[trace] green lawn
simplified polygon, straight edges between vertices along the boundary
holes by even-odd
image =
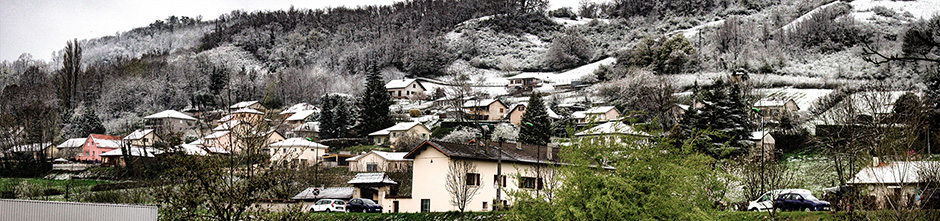
[[[59,201],[64,200],[64,194],[67,188],[70,193],[75,194],[90,192],[91,187],[98,184],[109,183],[109,181],[80,179],[70,180],[56,180],[37,178],[8,178],[4,177],[0,179],[0,198],[15,198],[34,199]]]
[[[110,183],[110,181],[97,180],[75,179],[70,181],[68,180],[56,180],[37,178],[8,178],[4,177],[0,179],[0,191],[12,191],[16,185],[21,185],[22,182],[26,182],[29,184],[40,186],[46,188],[56,188],[64,190],[67,185],[71,182],[71,187],[76,189],[89,190],[92,186],[103,183]]]

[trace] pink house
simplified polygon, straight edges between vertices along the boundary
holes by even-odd
[[[81,151],[76,158],[77,160],[82,161],[95,161],[100,162],[102,159],[100,154],[113,150],[117,149],[121,147],[122,138],[118,136],[103,135],[97,134],[90,134],[86,140],[83,146]]]

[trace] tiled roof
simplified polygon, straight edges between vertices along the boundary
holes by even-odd
[[[389,135],[390,132],[395,131],[405,131],[410,129],[415,126],[420,125],[424,125],[419,122],[402,122],[404,123],[399,123],[391,127],[380,130],[369,134],[369,136],[380,136]]]
[[[349,184],[399,184],[392,180],[384,173],[380,172],[378,173],[359,173],[355,175],[355,177],[347,182]]]
[[[224,123],[221,124],[213,129],[213,131],[224,131],[231,130],[236,126],[242,123],[241,121],[235,120],[231,120],[233,121],[228,121]]]
[[[90,136],[97,147],[102,148],[117,148],[121,147],[122,142],[121,141],[122,138],[117,136],[105,135],[96,134],[92,134],[88,136]]]
[[[190,116],[180,112],[173,110],[166,110],[164,111],[143,117],[146,119],[159,119],[170,118],[194,121],[198,119],[196,119]]]
[[[41,151],[45,148],[51,146],[52,146],[52,144],[47,142],[48,143],[37,143],[21,145],[18,145],[11,148],[10,151],[15,152],[32,152]]]
[[[485,99],[483,100],[478,100],[480,101],[474,100],[466,101],[463,105],[464,108],[475,107],[484,107],[488,106],[493,103],[499,101],[495,99]]]
[[[305,200],[328,199],[351,199],[354,191],[354,187],[329,187],[321,188],[311,187],[304,190],[300,193],[291,198],[297,200]],[[315,190],[317,190],[319,194],[314,195]]]
[[[260,111],[250,108],[243,108],[236,110],[231,113],[240,113],[257,114],[261,114],[263,115],[264,113]]]
[[[209,155],[210,153],[219,154],[227,154],[231,152],[218,147],[204,147],[200,145],[187,144],[183,144],[179,146],[178,145],[176,150],[171,150],[167,152],[181,151],[188,155],[205,156]]]
[[[356,161],[365,156],[373,153],[380,157],[381,157],[388,161],[411,161],[411,159],[404,159],[404,157],[409,153],[407,152],[388,152],[374,150],[364,154],[358,155],[354,157],[346,159],[346,161]]]

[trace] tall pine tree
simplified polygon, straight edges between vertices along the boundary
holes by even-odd
[[[384,82],[377,72],[373,72],[368,75],[368,78],[366,84],[366,89],[362,96],[360,106],[361,113],[360,116],[360,132],[362,136],[385,128],[390,127],[394,124],[389,114],[389,108],[392,104],[391,98],[386,89]]]
[[[349,99],[343,95],[333,94],[326,94],[321,99],[321,104],[322,108],[319,119],[320,125],[319,135],[324,139],[333,138],[340,138],[349,135],[349,128],[354,124],[355,114],[356,114]]]
[[[521,120],[520,127],[521,127],[519,137],[520,142],[528,144],[545,145],[549,143],[552,132],[551,127],[551,121],[549,117],[545,106],[541,96],[539,93],[532,93],[525,111]]]
[[[691,136],[695,130],[708,130],[718,133],[704,136],[705,141],[697,143],[699,149],[705,153],[721,159],[729,154],[739,154],[747,151],[747,141],[750,134],[751,124],[747,117],[748,106],[745,102],[741,89],[738,85],[732,85],[722,80],[718,80],[714,84],[706,86],[701,90],[694,93],[695,99],[700,101],[704,104],[702,108],[696,108],[694,103],[684,116],[681,125],[684,136]]]

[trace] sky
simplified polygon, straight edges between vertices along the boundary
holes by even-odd
[[[292,6],[296,8],[318,8],[342,6],[353,7],[360,5],[387,5],[401,0],[346,0],[342,1],[330,0],[207,0],[0,0],[0,60],[14,60],[24,53],[30,53],[34,59],[49,61],[54,51],[64,48],[68,40],[75,39],[90,39],[128,31],[134,28],[146,26],[155,21],[164,19],[172,15],[194,17],[201,15],[204,21],[217,19],[220,15],[239,9],[249,11],[287,9]],[[550,0],[550,8],[569,7],[575,8],[580,0]]]

